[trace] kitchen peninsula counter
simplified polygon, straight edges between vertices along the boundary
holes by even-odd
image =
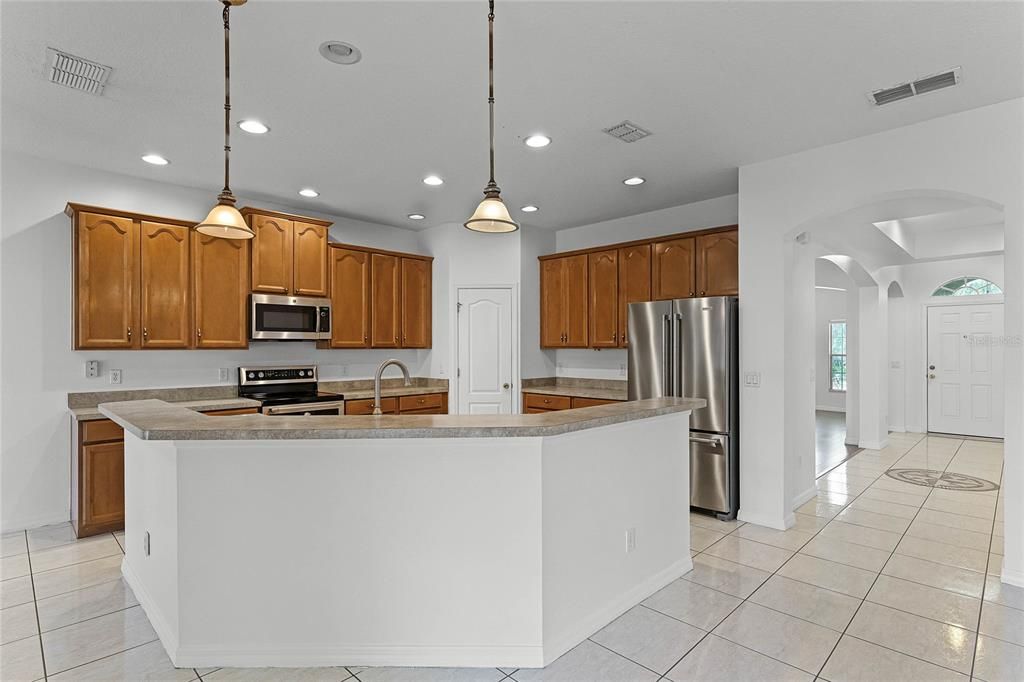
[[[669,398],[618,403],[536,415],[212,416],[156,399],[101,404],[98,410],[124,428],[125,552],[122,571],[176,667],[443,666],[541,668],[692,567],[689,545],[689,415],[705,401]]]

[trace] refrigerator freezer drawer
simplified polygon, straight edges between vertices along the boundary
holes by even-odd
[[[726,513],[730,511],[730,485],[729,436],[725,435],[692,432],[690,436],[690,478],[691,506]]]

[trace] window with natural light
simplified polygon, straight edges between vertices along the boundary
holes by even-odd
[[[932,296],[963,296],[993,294],[1003,294],[1001,288],[994,283],[984,278],[967,276],[954,279],[947,282],[938,288],[933,292]]]
[[[834,320],[829,322],[829,349],[830,353],[829,364],[829,390],[836,392],[845,392],[847,387],[847,326],[845,320]]]

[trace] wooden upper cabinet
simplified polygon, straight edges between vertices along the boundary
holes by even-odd
[[[619,307],[618,250],[612,249],[588,254],[589,302],[589,343],[591,347],[617,347],[619,335],[618,313]]]
[[[249,290],[249,249],[247,240],[224,239],[195,233],[192,240],[193,252],[192,256],[194,295],[195,347],[209,349],[246,348],[248,344],[247,309]]]
[[[407,348],[429,348],[431,344],[432,320],[432,262],[424,259],[402,257],[400,265],[401,271],[401,346]]]
[[[696,241],[694,237],[686,237],[653,243],[652,296],[654,300],[660,300],[692,297],[696,295],[695,279],[696,249]]]
[[[190,276],[190,228],[185,226],[142,221],[140,230],[141,246],[140,252],[141,272],[141,347],[156,349],[176,349],[187,348],[191,345],[192,335]]]
[[[371,256],[370,252],[337,247],[331,247],[330,252],[332,316],[332,334],[330,344],[331,348],[362,348],[370,346],[370,266]]]
[[[620,248],[618,252],[618,288],[619,306],[617,323],[618,327],[618,345],[625,348],[628,344],[628,303],[651,301],[651,252],[652,248],[650,244],[641,244]]]
[[[696,281],[697,296],[707,296],[738,295],[738,230],[731,230],[704,235],[697,237]]]
[[[139,347],[141,332],[137,324],[138,240],[138,228],[132,218],[84,212],[77,212],[75,234],[75,265],[76,301],[75,349],[104,348],[135,348]]]
[[[566,325],[567,335],[566,347],[587,347],[588,343],[588,259],[586,254],[565,258],[566,276],[566,294],[567,306]]]
[[[250,224],[256,236],[252,240],[252,292],[277,294],[292,294],[293,278],[293,222],[274,216],[251,214]]]
[[[588,255],[583,254],[540,261],[541,283],[541,346],[546,347],[586,347],[588,336]]]
[[[371,261],[371,346],[381,348],[393,348],[400,346],[400,303],[401,285],[399,256],[377,253],[372,253]]]
[[[293,226],[293,284],[292,293],[301,296],[323,297],[328,295],[328,272],[327,268],[328,240],[328,226],[294,221]]]

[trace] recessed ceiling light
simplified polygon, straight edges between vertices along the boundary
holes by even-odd
[[[533,134],[525,139],[525,144],[532,148],[542,148],[548,146],[551,142],[551,138],[542,134]]]
[[[625,179],[622,181],[624,185],[633,186],[642,184],[645,182],[645,178],[638,176],[634,176]]]
[[[260,121],[253,119],[247,119],[238,122],[238,127],[245,132],[252,134],[260,135],[269,132],[270,128]]]
[[[526,212],[535,212],[539,210],[537,206],[533,205],[528,205],[521,207],[521,211]]]
[[[146,154],[141,157],[143,161],[153,165],[164,166],[169,164],[169,160],[159,155],[155,154]]]
[[[338,64],[349,65],[357,63],[361,58],[361,54],[360,50],[351,44],[339,41],[326,41],[319,46],[319,53],[327,60]]]
[[[412,213],[407,215],[407,217],[412,220],[421,220],[425,219],[425,216],[421,214],[416,213]]]
[[[314,189],[310,188],[304,188],[299,190],[298,194],[304,197],[310,198],[314,198],[319,196],[319,192]]]
[[[438,186],[443,184],[443,179],[436,175],[428,175],[423,179],[423,183],[432,186]]]

